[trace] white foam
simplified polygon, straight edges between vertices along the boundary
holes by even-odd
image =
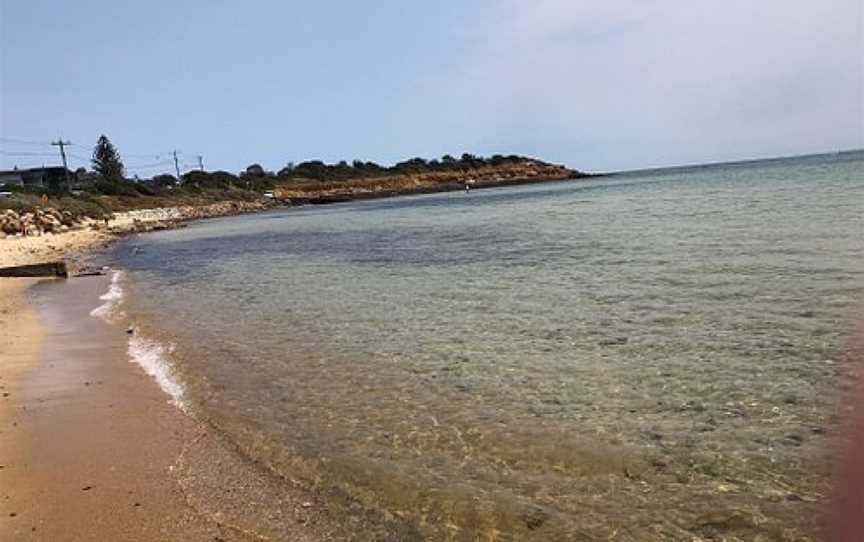
[[[123,297],[124,293],[120,283],[122,272],[114,271],[108,291],[99,298],[105,302],[91,311],[89,315],[101,318],[104,320],[109,320],[113,313],[116,306]]]
[[[152,341],[138,335],[134,335],[129,338],[128,345],[129,362],[138,364],[147,374],[153,378],[163,391],[171,397],[171,402],[185,411],[185,404],[183,400],[184,390],[175,377],[166,356],[174,349],[169,344],[167,348],[158,342]],[[116,317],[122,317],[124,313],[117,313],[116,309],[125,294],[121,285],[122,271],[115,271],[112,276],[108,291],[98,298],[105,302],[91,311],[90,315],[110,322]]]
[[[146,373],[154,379],[163,391],[172,398],[171,402],[185,411],[185,404],[183,400],[184,392],[182,385],[176,379],[166,357],[172,350],[171,346],[167,348],[161,344],[136,335],[129,338],[128,354],[130,362],[139,364]]]

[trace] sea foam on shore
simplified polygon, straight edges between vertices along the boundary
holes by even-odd
[[[89,315],[109,321],[114,313],[114,310],[123,296],[123,291],[120,282],[122,271],[114,271],[108,291],[99,298],[105,302],[91,311]]]
[[[171,402],[183,410],[187,410],[183,401],[184,391],[182,386],[176,379],[166,357],[173,349],[170,345],[166,347],[160,343],[138,336],[132,336],[129,340],[128,352],[130,361],[141,366],[144,371],[155,380],[162,390],[172,398]]]
[[[174,349],[171,345],[167,347],[156,341],[135,334],[129,337],[128,346],[129,362],[139,364],[145,372],[154,379],[163,391],[171,397],[171,402],[183,410],[187,410],[183,401],[184,389],[175,377],[166,356]],[[123,271],[114,271],[112,277],[108,291],[99,298],[105,302],[90,312],[91,316],[100,318],[110,323],[124,315],[116,310],[125,295],[121,283]]]

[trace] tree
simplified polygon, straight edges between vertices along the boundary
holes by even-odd
[[[105,135],[101,135],[98,140],[93,152],[93,156],[92,163],[94,171],[105,180],[110,181],[122,181],[124,178],[124,166],[116,149]]]

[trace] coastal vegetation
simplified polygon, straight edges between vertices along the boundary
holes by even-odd
[[[588,174],[523,156],[497,154],[487,158],[466,153],[457,158],[448,154],[434,160],[416,157],[388,166],[362,160],[344,161],[329,164],[319,160],[289,163],[276,171],[269,171],[259,164],[253,164],[237,174],[225,171],[190,170],[179,177],[165,173],[144,179],[128,177],[119,151],[106,136],[101,135],[94,148],[90,172],[83,168],[69,174],[70,182],[47,185],[7,185],[0,188],[11,193],[0,199],[0,209],[10,209],[20,213],[31,213],[41,208],[52,208],[75,216],[100,219],[113,213],[139,209],[176,206],[203,206],[225,201],[251,202],[259,200],[266,195],[287,204],[328,201],[458,189],[468,184],[479,186],[582,177]]]

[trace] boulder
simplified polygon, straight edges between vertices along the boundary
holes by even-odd
[[[4,233],[9,234],[13,234],[21,232],[22,229],[20,220],[16,218],[8,218],[3,224],[2,229]]]

